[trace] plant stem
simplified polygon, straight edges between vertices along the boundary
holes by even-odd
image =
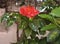
[[[18,23],[17,26],[17,41],[19,41],[19,34]]]

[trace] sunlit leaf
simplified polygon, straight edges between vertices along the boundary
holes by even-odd
[[[58,27],[54,24],[50,24],[48,25],[47,25],[41,28],[41,31],[51,30],[55,28],[56,28]]]
[[[60,17],[60,7],[56,7],[58,8],[53,9],[50,14],[53,16]]]
[[[39,14],[41,15],[37,15],[40,17],[53,22],[53,17],[48,14]]]

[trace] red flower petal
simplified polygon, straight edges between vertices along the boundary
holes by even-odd
[[[38,13],[39,15],[39,11],[38,11],[32,6],[22,6],[20,9],[20,14],[22,14],[22,15],[27,17],[30,18],[35,17]]]

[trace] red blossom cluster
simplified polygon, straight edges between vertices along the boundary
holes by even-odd
[[[39,11],[37,10],[32,6],[24,6],[20,7],[20,9],[19,13],[22,15],[27,17],[28,18],[32,18],[39,14]]]

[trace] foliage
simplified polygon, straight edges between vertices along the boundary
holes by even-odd
[[[52,11],[47,14],[45,13],[43,14],[43,13],[41,13],[35,16],[35,17],[30,19],[30,18],[28,18],[20,14],[15,12],[12,12],[12,13],[5,13],[2,17],[1,21],[3,22],[3,21],[6,21],[8,27],[14,24],[13,24],[15,22],[16,24],[18,24],[18,28],[24,30],[23,37],[18,43],[18,44],[47,44],[47,42],[54,42],[53,44],[55,44],[55,41],[56,41],[56,44],[59,44],[59,43],[57,43],[56,39],[57,40],[57,38],[60,36],[59,30],[60,31],[60,12],[59,12],[60,11],[60,7],[56,7],[52,9]],[[46,37],[43,37],[46,31],[50,31],[50,33]],[[40,35],[43,35],[42,37]],[[50,6],[50,5],[47,5]],[[42,33],[44,33],[42,34]],[[36,36],[36,35],[38,35]],[[37,36],[39,36],[37,37]],[[49,0],[50,1],[50,0]],[[49,4],[49,3],[48,4]],[[40,37],[41,37],[41,38]],[[58,41],[59,42],[59,41]]]

